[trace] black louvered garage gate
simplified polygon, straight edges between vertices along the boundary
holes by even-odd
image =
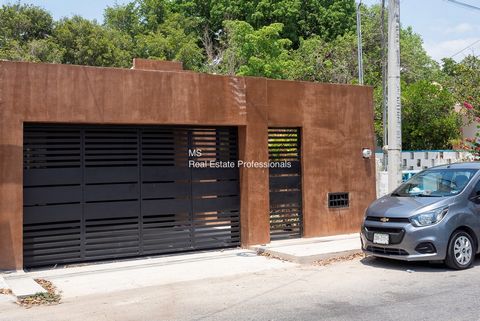
[[[302,236],[302,225],[303,227],[302,212],[301,169],[301,140],[299,128],[269,128],[268,133],[269,161],[272,163],[288,163],[291,167],[270,166],[269,171],[270,203],[270,232],[271,240],[298,238]]]
[[[140,256],[193,250],[221,248],[238,246],[240,242],[239,219],[239,185],[237,168],[193,168],[188,166],[189,161],[237,161],[237,130],[233,127],[100,126],[54,125],[24,124],[24,266],[28,267]],[[190,156],[189,151],[200,150],[203,156]]]

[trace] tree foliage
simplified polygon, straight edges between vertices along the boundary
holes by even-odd
[[[219,65],[220,69],[228,74],[234,74],[248,76],[265,76],[271,78],[276,78],[285,79],[292,64],[288,50],[291,44],[291,40],[281,38],[280,34],[283,29],[283,24],[275,23],[256,30],[249,24],[243,21],[225,21],[225,27],[227,38],[227,48]]]
[[[455,100],[450,92],[439,84],[434,84],[426,80],[422,80],[417,82],[409,84],[404,83],[402,99],[402,139],[403,149],[409,150],[424,149],[443,149],[452,147],[452,142],[458,138],[460,134],[460,128],[461,122],[460,115],[454,110]]]
[[[356,37],[352,34],[347,34],[337,38],[334,41],[328,42],[317,36],[306,39],[301,39],[299,48],[292,53],[295,66],[289,72],[292,79],[299,80],[305,80],[321,82],[348,83],[356,82],[357,77],[356,50],[352,50],[356,47]]]
[[[19,3],[3,5],[0,9],[0,59],[87,65],[129,67],[133,57],[183,61],[185,68],[198,71],[233,75],[262,76],[271,78],[354,84],[358,82],[355,0],[132,0],[124,4],[118,4],[105,8],[103,24],[76,16],[55,21],[49,13],[40,7]],[[442,68],[424,50],[421,37],[409,26],[400,30],[403,116],[404,148],[448,148],[453,140],[459,138],[459,121],[452,109],[455,104],[467,104],[480,111],[480,58],[471,56],[458,63],[451,59],[443,59]],[[381,9],[379,5],[361,7],[363,39],[365,84],[374,87],[375,118],[374,123],[379,145],[383,145],[382,106],[382,82]]]
[[[300,39],[316,35],[328,40],[332,40],[354,29],[355,25],[355,0],[347,0],[334,1],[328,0],[241,0],[173,0],[171,4],[172,11],[181,13],[186,16],[197,18],[203,27],[210,31],[212,37],[224,28],[224,21],[231,20],[238,20],[246,22],[256,29],[276,23],[281,23],[283,26],[280,37],[289,39],[296,49]]]
[[[70,64],[88,65],[97,66],[111,66],[126,67],[130,66],[132,58],[131,50],[132,46],[130,39],[125,35],[113,29],[103,27],[94,21],[90,21],[79,16],[74,16],[71,18],[65,18],[59,21],[56,25],[53,37],[57,43],[65,50],[62,60],[63,63]]]
[[[480,112],[480,57],[469,55],[459,62],[456,62],[450,58],[443,59],[443,71],[446,76],[444,80],[448,88],[456,98],[457,102],[463,103],[466,102],[472,106],[477,112]]]
[[[12,5],[3,5],[0,9],[0,22],[1,40],[3,45],[5,41],[14,40],[25,43],[32,40],[47,38],[52,33],[53,27],[53,19],[49,13],[38,7],[31,5],[22,5],[17,3]]]
[[[117,4],[112,7],[107,7],[104,12],[105,26],[115,29],[127,34],[133,39],[137,34],[144,32],[144,27],[141,18],[139,8],[132,2],[124,5],[119,5]]]
[[[133,56],[141,58],[182,61],[187,69],[199,69],[204,59],[203,52],[199,45],[200,39],[195,31],[198,25],[198,20],[171,11],[171,3],[163,0],[142,0],[106,8],[104,16],[105,18],[105,26],[130,37],[132,45],[131,51]]]
[[[63,51],[51,38],[54,27],[54,21],[50,14],[44,10],[38,7],[30,5],[22,5],[17,3],[12,5],[3,5],[0,9],[0,59],[6,59],[32,61],[38,61],[61,62]]]
[[[165,60],[173,60],[182,61],[185,67],[189,69],[195,69],[199,68],[203,60],[203,54],[201,49],[197,43],[198,37],[192,32],[187,31],[193,28],[193,22],[179,14],[170,14],[166,20],[157,26],[154,31],[150,31],[146,33],[137,35],[134,41],[136,45],[134,51],[136,57]]]

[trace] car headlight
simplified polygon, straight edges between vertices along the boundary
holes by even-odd
[[[446,208],[441,208],[431,211],[419,214],[416,215],[410,218],[410,222],[411,222],[413,226],[420,227],[432,225],[437,223],[441,221],[447,213],[448,211],[448,207]]]

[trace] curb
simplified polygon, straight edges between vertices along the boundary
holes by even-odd
[[[267,255],[272,257],[278,259],[295,263],[302,264],[311,264],[318,261],[333,259],[348,256],[353,254],[362,253],[362,249],[354,249],[335,252],[318,254],[311,255],[305,256],[297,256],[277,251],[271,249],[259,248],[255,248],[257,255]]]
[[[1,275],[0,278],[0,292],[1,294],[1,290],[11,290],[11,289],[5,281],[3,277]]]
[[[48,293],[43,287],[31,278],[23,278],[19,279],[10,279],[4,280],[6,287],[12,291],[13,295],[20,299],[38,294],[44,293]]]

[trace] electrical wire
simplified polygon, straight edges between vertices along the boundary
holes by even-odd
[[[472,47],[478,43],[480,43],[480,39],[479,39],[475,41],[461,50],[457,52],[451,56],[449,57],[452,58],[463,52],[468,49]]]
[[[471,4],[466,3],[456,0],[443,0],[454,4],[455,4],[462,7],[471,9],[478,10],[480,11],[480,7],[475,6]],[[454,54],[449,57],[452,58],[456,56],[461,53],[470,48],[478,43],[480,43],[480,39],[478,39],[464,48]]]
[[[469,4],[456,0],[446,0],[444,1],[450,2],[457,5],[467,8],[471,9],[478,10],[480,11],[480,7],[479,7]]]

